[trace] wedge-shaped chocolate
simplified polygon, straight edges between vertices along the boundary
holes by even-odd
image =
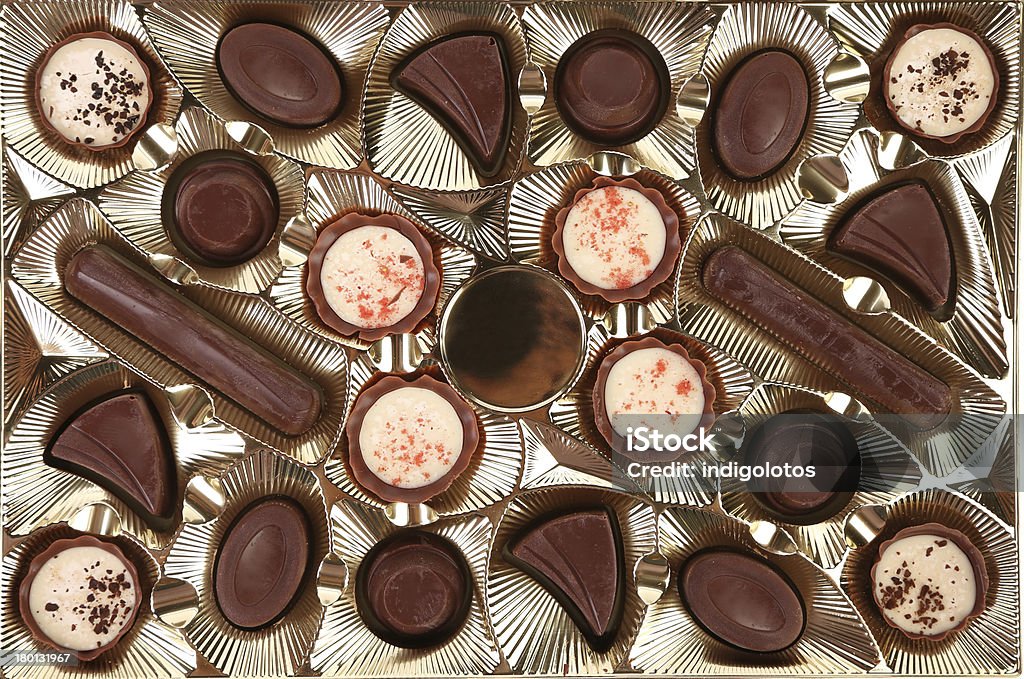
[[[392,73],[392,86],[415,101],[441,122],[470,158],[481,176],[494,176],[502,164],[509,141],[510,119],[509,76],[504,44],[500,36],[488,32],[447,38],[432,43],[412,54]]]
[[[151,527],[158,530],[168,528],[176,511],[177,485],[173,455],[166,430],[153,404],[143,392],[131,391],[109,396],[92,403],[68,420],[44,454],[44,461],[51,466],[80,475],[118,496]]]
[[[931,313],[945,306],[953,295],[953,274],[954,266],[948,234],[942,215],[933,195],[924,184],[914,182],[887,189],[873,196],[836,228],[830,238],[829,247],[835,252],[870,267],[900,286]]]
[[[601,653],[611,646],[617,634],[623,611],[624,573],[621,533],[615,513],[606,507],[572,512],[544,520],[527,528],[504,548],[505,559],[537,580],[565,609],[593,649]]]

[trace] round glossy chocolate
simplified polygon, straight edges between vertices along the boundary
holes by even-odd
[[[245,629],[257,629],[272,623],[286,613],[298,594],[309,564],[311,530],[308,516],[301,506],[287,498],[272,497],[259,500],[242,510],[227,531],[219,548],[213,574],[216,600],[225,618],[235,626]]]
[[[667,108],[670,78],[664,60],[656,49],[646,38],[630,32],[617,30],[603,30],[586,35],[571,46],[560,61],[556,71],[554,93],[557,108],[567,125],[581,136],[595,143],[611,145],[627,144],[642,138],[656,126]]]
[[[360,616],[371,631],[389,643],[406,648],[417,648],[441,644],[458,632],[467,617],[472,598],[471,575],[465,559],[456,547],[446,539],[425,531],[412,530],[398,533],[376,545],[364,558],[358,570],[356,580],[356,599]]]
[[[175,230],[186,251],[204,262],[217,266],[227,266],[245,262],[260,252],[273,237],[279,218],[277,194],[273,182],[262,167],[241,158],[213,157],[199,162],[192,166],[178,179],[173,208]]]

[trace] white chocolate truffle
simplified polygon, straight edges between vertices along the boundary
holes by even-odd
[[[136,131],[144,120],[152,99],[148,70],[131,48],[117,41],[100,37],[82,37],[62,45],[53,52],[42,66],[37,78],[40,113],[58,133],[71,142],[98,149],[122,143]]]
[[[452,469],[460,457],[464,442],[464,427],[458,413],[449,401],[432,390],[418,387],[403,387],[386,393],[376,400],[364,415],[359,431],[359,446],[361,455],[368,469],[383,482],[396,488],[409,489],[420,488],[438,481]]]
[[[621,436],[627,436],[629,427],[647,427],[664,435],[671,434],[682,436],[692,433],[698,428],[705,409],[705,396],[702,379],[692,363],[673,351],[663,348],[653,347],[634,350],[617,360],[608,373],[604,387],[605,409],[613,429]]]
[[[329,306],[343,321],[360,328],[382,328],[396,324],[413,312],[423,295],[425,282],[424,263],[413,242],[399,231],[389,227],[369,225],[356,228],[342,234],[329,248],[323,260],[320,277],[323,294]]]
[[[581,280],[604,290],[620,290],[630,288],[650,278],[665,255],[667,235],[664,220],[658,206],[639,191],[627,187],[605,186],[590,191],[572,206],[566,216],[562,234],[562,242],[567,263]]]

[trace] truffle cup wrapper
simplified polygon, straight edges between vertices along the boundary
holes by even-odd
[[[175,258],[192,271],[187,277],[191,282],[247,293],[258,293],[264,290],[278,274],[283,265],[277,252],[282,231],[290,219],[303,214],[304,193],[303,174],[299,166],[274,154],[260,154],[234,141],[222,124],[200,108],[192,107],[183,112],[176,126],[179,149],[170,164],[156,172],[136,172],[105,188],[98,196],[99,206],[126,238],[149,256],[166,256]],[[165,191],[174,189],[170,182],[173,175],[191,158],[207,151],[222,151],[233,152],[246,157],[265,171],[276,189],[280,212],[273,238],[261,251],[243,263],[224,267],[205,264],[178,248],[169,234],[174,228],[172,215],[164,215],[162,207]]]
[[[527,112],[517,102],[515,81],[529,59],[518,15],[507,3],[455,2],[418,2],[407,5],[395,19],[385,34],[371,64],[364,99],[364,140],[369,165],[380,175],[397,183],[426,189],[455,191],[477,189],[505,183],[516,174],[524,156],[529,133]],[[509,113],[511,117],[511,132],[504,160],[493,177],[481,176],[467,155],[443,126],[433,116],[407,96],[392,88],[390,80],[393,71],[416,49],[437,39],[462,32],[494,32],[504,39],[507,60]]]
[[[475,411],[480,433],[480,445],[473,455],[468,467],[456,476],[449,488],[423,503],[442,517],[461,514],[482,509],[501,501],[511,495],[519,479],[523,463],[523,443],[519,427],[516,422],[507,416],[479,409],[467,400],[466,404]],[[346,494],[363,502],[382,509],[390,504],[363,489],[354,479],[347,462],[348,454],[347,434],[343,433],[336,448],[326,462],[325,471],[327,479]],[[349,412],[359,394],[378,373],[365,355],[359,355],[352,361],[348,394]],[[429,368],[422,372],[446,381]]]
[[[75,194],[72,187],[46,174],[25,160],[4,141],[0,145],[2,185],[2,210],[3,257],[7,258],[23,241],[27,235],[67,198]]]
[[[864,202],[882,190],[912,181],[922,182],[937,200],[949,237],[955,277],[953,313],[949,320],[939,321],[899,286],[880,276],[894,311],[983,374],[992,377],[1002,377],[1009,367],[1000,302],[987,248],[970,199],[959,176],[948,164],[937,160],[926,160],[903,169],[887,172],[878,163],[877,137],[863,130],[856,135],[840,155],[850,181],[849,192],[843,200],[830,204],[806,201],[779,228],[784,241],[841,276],[877,276],[872,270],[830,252],[827,245],[831,233]]]
[[[311,250],[318,233],[342,216],[352,212],[370,215],[390,213],[403,217],[418,227],[430,243],[441,278],[437,301],[414,336],[423,353],[429,352],[435,344],[434,329],[442,308],[451,295],[476,269],[477,261],[471,252],[444,239],[411,213],[389,194],[381,184],[367,174],[320,171],[313,171],[308,176],[306,209],[314,231],[308,245]],[[335,342],[360,350],[368,349],[373,343],[360,339],[358,335],[344,336],[323,321],[306,291],[308,264],[305,260],[304,252],[302,264],[284,267],[269,289],[269,298],[282,313],[297,324]]]
[[[70,258],[84,246],[100,242],[148,269],[143,255],[113,227],[92,204],[82,199],[73,199],[60,208],[20,248],[11,265],[13,277],[40,302],[117,358],[129,364],[146,379],[162,388],[196,384],[210,397],[215,417],[232,429],[307,465],[321,460],[340,434],[344,411],[348,360],[343,348],[297,327],[276,313],[266,301],[254,296],[237,294],[206,287],[184,286],[179,292],[233,328],[240,329],[259,346],[275,348],[275,353],[322,388],[324,400],[320,418],[310,430],[299,436],[288,436],[271,427],[218,392],[214,391],[155,351],[73,298],[63,287],[64,270]]]
[[[759,229],[768,228],[792,211],[804,198],[799,185],[800,168],[803,161],[816,156],[837,154],[853,133],[860,116],[859,105],[837,100],[826,91],[823,75],[830,63],[839,53],[839,44],[821,23],[798,5],[787,3],[744,3],[731,5],[727,8],[710,41],[700,73],[710,82],[712,97],[709,109],[695,130],[698,168],[710,203],[715,209],[732,218]],[[804,132],[788,159],[777,169],[763,178],[749,181],[735,179],[721,167],[715,157],[713,135],[715,103],[736,66],[749,56],[765,49],[781,49],[797,57],[807,74],[809,87],[809,112]]]
[[[949,386],[952,394],[951,416],[933,429],[921,432],[904,423],[898,416],[880,413],[889,431],[917,457],[927,471],[939,477],[948,475],[972,456],[997,427],[1006,410],[1006,403],[987,383],[916,328],[894,314],[859,314],[846,307],[842,292],[843,279],[774,240],[717,214],[702,221],[685,246],[677,290],[679,323],[689,335],[722,349],[764,381],[801,385],[818,392],[838,392],[860,397],[851,387],[822,370],[799,351],[752,324],[745,317],[711,296],[701,284],[701,269],[706,256],[720,247],[736,244],[801,289],[812,292],[815,297],[898,352],[906,356]],[[871,403],[863,403],[871,411]]]
[[[992,515],[961,495],[938,489],[931,489],[904,496],[886,505],[884,525],[871,541],[852,551],[842,570],[841,585],[861,613],[879,646],[885,661],[894,673],[912,675],[968,675],[1013,673],[1019,664],[1020,622],[1018,596],[1018,553],[1014,537]],[[949,635],[941,641],[911,639],[885,622],[873,598],[870,571],[882,542],[891,538],[903,527],[935,522],[960,531],[982,552],[989,578],[985,610],[962,629]]]
[[[498,526],[491,548],[487,582],[487,596],[493,628],[500,647],[514,673],[571,676],[609,673],[622,667],[642,621],[646,608],[637,591],[637,584],[633,569],[639,559],[655,550],[657,542],[654,508],[639,497],[605,489],[581,486],[560,486],[528,491],[517,496],[507,507]],[[502,549],[515,535],[531,522],[549,512],[605,506],[616,513],[622,535],[625,576],[624,611],[619,631],[609,650],[599,654],[591,648],[561,605],[534,578],[503,560]]]
[[[513,184],[509,199],[508,232],[511,255],[515,261],[539,266],[562,278],[558,270],[557,257],[552,245],[552,238],[556,230],[555,219],[561,208],[571,205],[578,190],[592,187],[594,180],[600,176],[585,160],[553,166],[527,175]],[[648,169],[640,169],[628,176],[646,187],[658,190],[679,218],[679,236],[684,243],[702,214],[701,202],[689,190],[667,176]],[[639,303],[648,309],[653,320],[660,325],[670,323],[673,317],[674,278],[678,275],[678,263],[669,278],[657,286],[645,298],[624,303]],[[569,280],[562,279],[580,301],[585,314],[594,320],[602,320],[614,305],[598,295],[582,294]]]
[[[129,390],[144,392],[155,406],[168,435],[178,487],[175,512],[180,515],[181,499],[188,481],[196,473],[208,473],[225,468],[244,451],[244,442],[237,433],[214,420],[194,429],[179,426],[165,392],[119,363],[109,361],[77,371],[55,384],[35,401],[15,425],[5,446],[3,461],[3,484],[6,495],[6,528],[15,535],[23,535],[41,526],[72,519],[86,505],[101,502],[113,508],[119,516],[122,530],[135,536],[150,548],[159,549],[166,547],[176,533],[176,526],[156,532],[115,494],[74,473],[52,467],[44,462],[43,454],[66,421],[83,407],[100,398]]]
[[[889,2],[864,4],[838,4],[828,8],[829,29],[851,51],[858,54],[870,63],[872,75],[870,94],[864,104],[866,119],[880,131],[895,132],[914,142],[933,158],[949,158],[963,156],[987,147],[1015,128],[1020,111],[1020,42],[1021,26],[1020,5],[1013,3],[990,2],[980,3],[956,2]],[[886,62],[892,50],[908,28],[916,24],[930,24],[948,22],[975,32],[992,51],[1000,81],[996,104],[984,125],[977,132],[966,134],[953,144],[915,136],[899,124],[886,108],[881,82]]]
[[[738,408],[753,389],[753,378],[747,370],[726,354],[711,346],[703,344],[675,330],[659,328],[639,337],[613,338],[600,326],[595,325],[588,333],[587,361],[581,378],[568,393],[549,407],[549,419],[567,433],[577,438],[594,451],[628,470],[630,459],[614,451],[598,430],[595,420],[593,393],[601,361],[617,347],[626,342],[646,337],[654,337],[667,344],[680,344],[685,348],[690,357],[703,363],[707,370],[706,380],[715,388],[716,396],[713,406],[716,417]],[[692,478],[643,476],[639,478],[628,477],[645,493],[658,502],[699,506],[711,504],[715,500],[717,481],[697,475]],[[677,460],[690,464],[715,466],[717,462],[712,451],[682,452]],[[650,462],[641,466],[661,466],[669,462]]]
[[[690,508],[668,507],[658,517],[659,549],[672,567],[672,581],[664,595],[649,611],[631,655],[631,663],[637,670],[654,674],[689,675],[828,675],[865,673],[879,663],[878,649],[856,611],[838,586],[823,572],[799,553],[781,554],[762,550],[753,539],[747,524],[717,513]],[[737,550],[762,559],[787,575],[799,592],[805,606],[806,624],[800,638],[785,650],[773,653],[752,653],[726,645],[705,631],[694,619],[681,599],[677,585],[679,570],[686,560],[699,551],[714,548]]]
[[[882,504],[905,492],[916,488],[921,479],[920,470],[908,451],[883,428],[871,421],[858,421],[835,414],[820,394],[785,385],[763,384],[755,390],[738,410],[747,436],[773,415],[796,409],[811,409],[832,414],[846,427],[857,442],[861,461],[861,473],[858,490],[835,515],[812,524],[787,523],[782,517],[768,511],[748,490],[747,484],[737,478],[722,479],[720,483],[721,505],[726,512],[746,522],[768,521],[779,525],[788,533],[799,550],[823,568],[833,568],[839,564],[846,552],[845,524],[848,517],[857,507],[868,504]]]
[[[223,121],[246,121],[261,128],[272,138],[275,150],[283,155],[312,165],[341,169],[353,169],[360,163],[362,126],[359,111],[366,74],[373,52],[388,22],[388,15],[383,5],[375,3],[338,3],[319,1],[303,3],[237,1],[213,3],[196,0],[158,2],[148,9],[145,21],[155,43],[185,87],[205,107]],[[293,128],[273,122],[254,113],[235,98],[220,76],[215,53],[222,37],[232,27],[251,22],[270,22],[294,29],[310,37],[328,53],[343,76],[342,107],[330,121],[313,128]]]
[[[198,612],[182,630],[201,655],[218,670],[230,676],[252,676],[295,675],[302,666],[320,630],[323,612],[315,581],[315,571],[331,549],[330,529],[324,497],[317,477],[310,471],[269,450],[261,449],[249,454],[226,471],[219,479],[225,498],[221,513],[206,523],[185,525],[169,550],[164,566],[165,577],[186,581],[196,589]],[[310,522],[311,550],[306,574],[296,596],[282,618],[263,628],[252,630],[238,629],[224,617],[217,602],[214,587],[215,564],[221,543],[236,518],[253,503],[276,496],[290,498],[302,507]]]
[[[372,547],[388,536],[403,530],[391,523],[382,511],[354,501],[343,501],[332,507],[330,515],[333,551],[348,568],[350,583],[338,601],[326,610],[323,628],[311,655],[311,667],[327,676],[480,676],[492,673],[499,664],[499,656],[489,628],[483,588],[493,527],[489,518],[476,514],[456,519],[446,519],[417,529],[434,533],[451,541],[464,555],[472,576],[473,597],[465,624],[453,637],[441,645],[418,649],[401,648],[388,643],[378,637],[365,626],[358,612],[354,580],[363,558]]]
[[[73,3],[35,3],[15,5],[5,9],[5,38],[0,54],[0,108],[4,110],[5,140],[25,159],[62,182],[86,189],[102,185],[124,176],[136,167],[132,155],[134,147],[153,125],[173,125],[182,101],[182,91],[154,47],[132,4],[121,0],[87,0]],[[143,129],[135,130],[132,138],[123,146],[96,151],[74,146],[44,123],[36,105],[35,76],[45,54],[50,47],[75,34],[95,31],[106,32],[131,45],[149,66],[153,99]]]
[[[528,6],[523,16],[532,61],[545,75],[549,88],[543,106],[532,116],[529,155],[534,165],[543,166],[584,159],[607,148],[583,138],[568,127],[559,114],[552,90],[558,63],[567,50],[580,38],[594,31],[604,29],[622,29],[642,36],[652,43],[665,62],[669,76],[668,107],[657,125],[640,140],[616,148],[633,157],[643,165],[674,178],[684,178],[692,173],[697,162],[692,131],[675,112],[675,101],[687,77],[698,70],[713,30],[714,14],[707,5],[648,2],[629,3],[604,1],[592,3],[543,2]]]
[[[118,546],[135,565],[139,575],[141,604],[134,625],[112,648],[93,660],[65,666],[43,666],[15,663],[12,655],[0,669],[10,678],[49,676],[71,679],[100,676],[116,679],[132,679],[142,676],[158,679],[185,677],[198,666],[196,653],[180,632],[157,619],[150,607],[149,594],[160,576],[160,567],[152,555],[134,538],[125,533],[115,536],[97,536]],[[35,530],[3,557],[0,585],[2,608],[0,631],[5,649],[46,652],[53,652],[52,648],[36,641],[20,616],[19,587],[33,558],[57,540],[95,534],[77,531],[64,523],[55,523]]]

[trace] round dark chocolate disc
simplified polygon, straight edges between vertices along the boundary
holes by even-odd
[[[581,136],[595,143],[613,145],[627,144],[642,138],[655,127],[666,110],[670,80],[664,60],[654,46],[645,38],[630,32],[618,30],[603,30],[588,34],[572,45],[561,59],[556,71],[554,93],[557,108],[566,124]]]

